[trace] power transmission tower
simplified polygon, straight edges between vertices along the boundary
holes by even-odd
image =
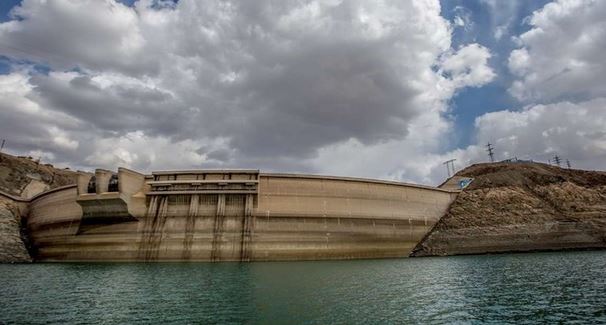
[[[455,173],[454,161],[457,159],[453,159],[446,161],[442,164],[446,165],[448,175],[449,179],[452,175],[456,174]],[[452,169],[452,173],[451,175],[451,171]]]
[[[561,158],[557,155],[555,155],[553,159],[554,159],[555,165],[556,163],[559,168],[561,165]]]
[[[487,147],[487,151],[489,155],[491,163],[492,162],[494,162],[494,148],[493,148],[491,143],[489,141],[486,147]]]
[[[568,169],[571,169],[571,164],[569,160],[567,158],[566,162]]]

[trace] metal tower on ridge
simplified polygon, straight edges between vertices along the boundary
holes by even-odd
[[[486,147],[487,147],[487,151],[489,155],[491,163],[492,162],[494,162],[494,148],[493,148],[491,143],[489,141]]]

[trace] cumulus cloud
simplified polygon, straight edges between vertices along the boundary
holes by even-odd
[[[498,160],[516,157],[547,162],[556,155],[571,160],[573,167],[589,169],[603,169],[606,156],[606,91],[603,85],[606,81],[606,65],[602,57],[606,47],[606,2],[585,0],[559,0],[547,4],[529,18],[530,30],[517,37],[520,47],[511,52],[508,59],[508,67],[515,78],[509,90],[521,103],[522,108],[492,112],[477,117],[475,121],[476,144],[446,153],[441,158],[457,158],[461,166],[480,161],[486,161],[485,143],[490,142],[495,145]],[[439,167],[434,174],[440,175]]]
[[[604,130],[606,111],[606,89],[602,86],[606,81],[606,65],[603,59],[603,53],[606,49],[606,3],[602,1],[579,0],[581,1],[560,0],[548,4],[533,14],[529,21],[532,28],[517,38],[521,46],[510,54],[508,62],[509,68],[517,77],[510,89],[511,93],[524,102],[532,102],[531,107],[518,112],[501,112],[479,118],[477,122],[479,130],[500,129],[494,121],[502,119],[500,126],[512,134],[511,138],[518,142],[517,151],[527,155],[533,153],[544,159],[557,153],[568,157],[584,168],[603,168],[604,155],[606,151],[604,145],[605,135]],[[513,147],[509,146],[507,150],[513,153]]]
[[[487,157],[485,145],[489,142],[494,145],[497,160],[514,158],[537,161],[547,163],[557,155],[564,160],[570,160],[574,168],[591,169],[602,169],[606,154],[606,99],[600,98],[577,103],[561,102],[553,104],[528,106],[520,110],[503,110],[482,115],[476,119],[475,124],[477,131],[476,144],[463,149],[458,149],[443,155],[442,159],[449,157],[456,158],[460,166],[465,166],[472,163],[486,161]],[[434,172],[433,178],[437,179],[445,173],[438,167]]]
[[[200,141],[191,140],[173,141],[163,137],[146,135],[143,131],[128,132],[124,136],[101,138],[95,140],[96,151],[86,158],[86,162],[93,166],[108,168],[115,168],[115,166],[136,166],[143,171],[150,172],[152,167],[161,167],[167,169],[175,169],[185,166],[198,168],[221,167],[228,159],[228,155],[221,160],[215,160],[212,154],[225,146],[224,139],[205,139],[204,151],[200,151]]]
[[[541,160],[545,162],[552,158],[557,154],[577,162],[577,167],[596,168],[601,165],[606,157],[606,108],[606,99],[601,98],[578,103],[562,102],[554,104],[529,106],[520,111],[504,111],[489,113],[480,117],[476,121],[476,126],[478,130],[478,139],[483,142],[494,138],[495,145],[500,147],[501,157],[506,158],[517,156],[521,158]]]
[[[488,65],[488,60],[490,57],[490,51],[486,48],[477,44],[471,44],[460,49],[452,55],[445,55],[441,63],[442,71],[452,76],[450,80],[456,87],[477,86],[483,85],[493,80],[496,75]]]
[[[606,88],[602,86],[606,80],[606,67],[603,58],[606,47],[606,2],[586,0],[560,0],[548,4],[533,14],[529,21],[532,29],[516,38],[521,47],[510,54],[509,61],[509,69],[520,78],[510,87],[510,92],[517,98],[523,101],[555,102],[565,99],[583,100],[606,96]]]
[[[121,165],[144,170],[193,167],[240,166],[286,171],[327,172],[418,180],[426,178],[422,166],[409,168],[406,161],[393,155],[387,167],[373,157],[399,149],[411,156],[430,154],[441,149],[441,139],[450,129],[447,103],[461,87],[480,86],[495,78],[488,64],[489,50],[477,44],[451,49],[451,25],[441,17],[439,1],[271,1],[240,2],[183,0],[175,4],[146,0],[137,1],[132,8],[112,0],[66,1],[26,0],[12,11],[13,20],[0,24],[0,37],[0,52],[24,66],[31,62],[49,65],[49,73],[17,68],[0,79],[7,86],[0,101],[0,127],[8,132],[12,148],[19,151],[42,150],[52,156],[83,167]],[[335,152],[369,154],[363,159],[343,161]]]
[[[5,55],[47,63],[62,69],[72,68],[74,63],[95,69],[111,69],[143,72],[152,69],[154,65],[146,64],[144,49],[145,41],[141,34],[139,20],[136,12],[117,2],[105,0],[97,1],[68,1],[64,0],[52,1],[34,0],[36,1],[24,1],[10,12],[14,19],[0,25],[0,41],[7,46],[3,51]]]
[[[79,168],[126,166],[144,171],[179,168],[237,167],[386,178],[436,184],[446,176],[442,161],[456,157],[458,166],[486,160],[485,142],[495,144],[498,160],[513,157],[546,161],[556,154],[572,160],[573,167],[599,168],[606,157],[604,70],[602,54],[606,48],[606,6],[601,1],[561,0],[550,3],[529,18],[530,30],[516,38],[519,47],[510,53],[507,64],[515,79],[509,91],[520,100],[520,107],[481,115],[475,120],[475,145],[446,152],[452,146],[453,130],[448,104],[464,87],[480,87],[497,78],[488,63],[494,53],[480,44],[466,44],[455,49],[451,45],[452,28],[472,26],[469,13],[460,8],[453,24],[441,17],[439,1],[261,1],[247,2],[182,0],[177,3],[142,0],[129,7],[113,0],[53,1],[25,0],[11,12],[12,20],[0,24],[0,54],[13,59],[12,72],[0,76],[0,128],[11,150]],[[508,33],[519,2],[482,0],[492,9],[491,24],[497,39]]]
[[[65,153],[78,148],[79,144],[67,130],[76,130],[82,127],[81,123],[70,115],[46,109],[39,103],[40,99],[35,93],[26,71],[22,71],[6,75],[0,75],[0,128],[5,137],[10,136],[9,140],[10,146],[21,152],[26,153],[31,151],[52,150],[57,153]],[[52,156],[47,154],[44,156]]]

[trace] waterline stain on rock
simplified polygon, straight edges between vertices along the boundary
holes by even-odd
[[[474,181],[455,200],[444,217],[439,221],[425,238],[413,251],[412,256],[473,254],[520,251],[601,248],[606,248],[606,173],[566,169],[537,163],[499,163],[473,165],[459,172],[457,176],[473,177]]]

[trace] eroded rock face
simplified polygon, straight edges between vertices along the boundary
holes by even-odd
[[[0,194],[0,263],[7,263],[30,262],[31,259],[26,248],[26,240],[25,235],[21,228],[21,219],[26,217],[19,208],[19,204],[9,198],[18,198],[27,199],[52,188],[75,183],[77,174],[68,170],[57,169],[49,165],[45,165],[28,158],[21,158],[2,153],[0,153],[0,191],[6,195]]]
[[[448,212],[412,253],[412,256],[472,254],[519,251],[600,248],[606,247],[606,173],[562,169],[557,167],[540,164],[511,164],[485,164],[472,166],[458,173],[459,176],[474,177],[474,181],[453,203]]]
[[[12,205],[10,201],[0,199],[0,262],[5,263],[16,263],[31,262],[31,259],[25,245],[21,235],[21,219],[18,210]]]

